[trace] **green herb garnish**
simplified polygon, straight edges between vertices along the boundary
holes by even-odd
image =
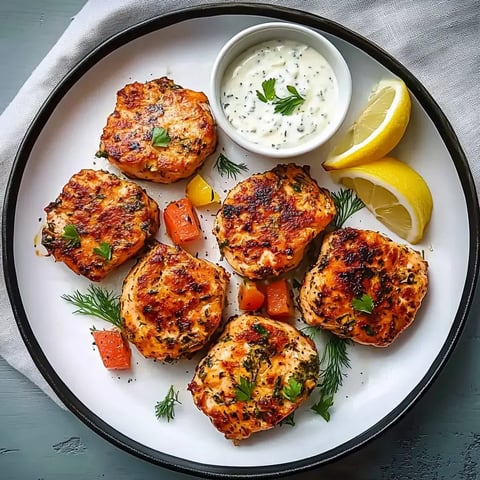
[[[179,391],[175,391],[173,385],[171,385],[165,397],[162,401],[157,402],[155,406],[155,414],[158,419],[166,419],[168,423],[169,421],[174,419],[175,415],[175,404],[182,404],[178,399]]]
[[[330,418],[329,408],[334,404],[333,399],[335,394],[343,382],[343,378],[344,374],[343,369],[350,368],[350,362],[347,351],[348,341],[332,335],[330,335],[320,362],[321,372],[319,386],[321,391],[319,401],[310,408],[323,417],[328,422]]]
[[[252,393],[255,387],[255,381],[250,381],[244,377],[240,377],[240,383],[236,386],[235,391],[235,396],[238,401],[250,401]]]
[[[320,327],[310,326],[306,326],[302,328],[301,327],[301,332],[313,340],[320,334],[324,331]]]
[[[375,330],[371,325],[367,324],[363,325],[360,325],[360,328],[365,331],[365,333],[369,336],[374,336],[376,335],[376,331]]]
[[[354,298],[352,301],[352,306],[355,310],[369,314],[371,314],[373,310],[374,306],[374,304],[373,300],[370,296],[366,294],[361,294],[363,295],[359,298]]]
[[[100,158],[108,158],[108,154],[107,152],[102,150],[98,150],[95,154],[95,157]]]
[[[231,178],[236,179],[237,175],[243,172],[248,171],[248,166],[244,163],[237,164],[228,159],[224,154],[220,153],[213,167],[216,168],[222,177],[227,176],[227,178]]]
[[[365,205],[356,195],[353,190],[349,189],[341,189],[340,191],[331,193],[336,209],[336,215],[333,222],[336,228],[341,228],[347,219],[355,213],[365,207]]]
[[[255,332],[263,336],[267,336],[269,335],[269,331],[262,325],[258,323],[255,323],[252,327]]]
[[[275,106],[274,111],[275,113],[279,113],[283,115],[291,115],[297,107],[305,102],[305,98],[301,96],[295,87],[291,85],[287,85],[287,89],[290,95],[282,98],[277,96],[275,89],[276,79],[271,78],[262,82],[262,88],[263,92],[256,91],[257,96],[262,102],[267,103],[271,102]]]
[[[151,142],[152,146],[159,147],[166,147],[170,143],[171,139],[167,132],[164,128],[160,127],[154,127],[152,131],[152,140]]]
[[[75,226],[71,224],[68,224],[64,226],[64,230],[62,235],[62,239],[66,241],[67,245],[71,247],[79,247],[80,245],[80,236]]]
[[[301,96],[294,86],[288,85],[287,89],[291,94],[290,96],[283,98],[274,101],[275,107],[274,112],[279,113],[283,115],[290,115],[294,112],[295,108],[299,106],[305,102],[305,98]]]
[[[273,77],[262,82],[262,87],[263,93],[258,90],[256,92],[257,96],[262,102],[267,103],[276,99],[275,86],[276,81]]]
[[[121,329],[123,328],[120,315],[119,297],[112,292],[95,285],[90,285],[86,293],[82,293],[77,290],[71,295],[64,294],[60,298],[77,307],[73,314],[81,314],[94,316],[104,320],[112,324]]]
[[[294,413],[296,412],[293,412],[279,422],[280,427],[281,426],[285,424],[288,425],[293,426],[291,427],[295,426]]]
[[[103,258],[107,260],[111,260],[112,256],[112,248],[110,244],[106,242],[101,242],[99,246],[100,247],[95,247],[93,250],[94,253],[103,257]]]
[[[333,399],[333,395],[325,395],[321,394],[319,401],[310,408],[320,415],[328,422],[330,419],[330,414],[329,409],[334,405]]]
[[[282,390],[282,395],[288,400],[292,402],[295,402],[298,396],[301,394],[302,390],[302,383],[299,382],[292,377],[288,380],[288,385],[285,385]]]

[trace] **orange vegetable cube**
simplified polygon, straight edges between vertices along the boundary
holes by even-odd
[[[201,230],[199,220],[195,210],[191,202],[188,198],[182,198],[182,199],[169,203],[164,211],[164,219],[167,232],[174,244],[181,245],[191,241],[196,240],[201,237]]]
[[[131,352],[129,344],[122,334],[121,330],[116,329],[112,330],[96,330],[92,331],[95,343],[97,346],[105,368],[112,370],[117,370],[130,369],[131,365]]]
[[[276,319],[287,319],[293,317],[294,313],[294,307],[293,298],[290,286],[286,279],[282,278],[267,284],[265,288],[266,296],[266,311],[269,317]]]
[[[240,285],[238,295],[238,303],[241,310],[251,311],[255,311],[260,309],[264,306],[265,296],[264,294],[256,283],[245,279]]]

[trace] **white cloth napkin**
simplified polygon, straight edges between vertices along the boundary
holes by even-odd
[[[311,12],[338,22],[376,43],[402,63],[421,81],[443,110],[457,134],[469,161],[478,188],[480,184],[480,137],[478,128],[480,105],[480,8],[477,0],[396,0],[386,1],[364,0],[267,0],[266,3],[291,7]],[[3,174],[0,178],[2,199],[4,195],[7,176],[21,140],[34,115],[53,88],[70,69],[98,44],[116,32],[150,17],[183,8],[212,2],[198,0],[90,0],[76,16],[57,43],[39,65],[0,117],[0,161]],[[58,399],[38,371],[25,348],[14,321],[2,276],[0,282],[0,354],[14,367],[36,384],[61,405]]]

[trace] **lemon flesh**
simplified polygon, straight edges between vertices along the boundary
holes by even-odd
[[[421,175],[405,163],[391,157],[386,157],[380,160],[359,166],[331,172],[332,178],[338,182],[355,191],[358,196],[375,216],[381,222],[400,237],[413,244],[417,243],[422,240],[425,228],[430,221],[433,207],[432,197],[429,187]]]
[[[338,143],[327,156],[323,166],[326,170],[346,168],[378,160],[384,157],[395,148],[405,133],[410,118],[411,106],[411,101],[409,92],[404,82],[396,79],[386,79],[379,82],[376,88],[371,95],[366,106],[355,122],[348,129],[340,139]]]

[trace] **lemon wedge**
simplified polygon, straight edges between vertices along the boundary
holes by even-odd
[[[331,170],[350,167],[378,160],[384,157],[396,146],[403,136],[409,121],[411,108],[410,94],[404,82],[398,79],[385,79],[380,81],[370,96],[367,105],[354,123],[348,129],[338,143],[327,156],[322,166],[327,170]]]
[[[338,182],[355,191],[358,196],[377,219],[402,238],[413,244],[418,243],[423,237],[425,228],[429,222],[432,214],[433,204],[432,196],[429,188],[422,176],[405,163],[391,157],[387,157],[377,161],[354,167],[330,172],[333,179]]]

